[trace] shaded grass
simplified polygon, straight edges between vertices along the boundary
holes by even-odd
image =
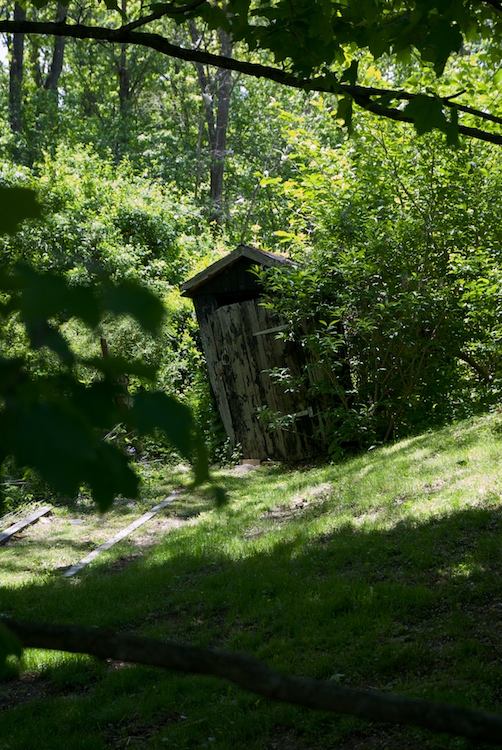
[[[291,471],[271,466],[240,476],[228,471],[221,476],[231,498],[224,510],[211,511],[203,494],[181,497],[175,512],[198,521],[150,539],[138,555],[132,541],[122,542],[74,579],[66,580],[48,569],[29,572],[46,554],[49,561],[51,544],[42,534],[34,544],[10,550],[12,570],[3,566],[5,548],[0,550],[3,580],[0,610],[21,618],[109,627],[156,637],[247,652],[286,672],[499,711],[502,687],[500,628],[502,617],[502,475],[499,468],[502,433],[500,415],[490,415],[387,447],[338,465]],[[217,747],[276,748],[468,748],[469,742],[407,728],[379,726],[268,702],[214,679],[179,675],[32,649],[25,656],[24,677],[4,684],[1,748]],[[171,490],[168,470],[148,479],[144,502],[151,505]],[[26,698],[26,680],[35,692]],[[120,559],[128,561],[123,567],[113,565]]]

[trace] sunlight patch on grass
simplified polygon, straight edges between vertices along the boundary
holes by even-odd
[[[474,559],[472,555],[467,555],[464,559],[453,564],[447,569],[443,569],[439,571],[442,576],[454,578],[466,578],[466,579],[483,574],[487,568],[478,561]]]

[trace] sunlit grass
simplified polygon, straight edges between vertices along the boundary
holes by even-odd
[[[501,416],[493,414],[373,451],[339,464],[291,470],[266,465],[243,476],[229,469],[216,478],[228,488],[229,505],[215,511],[206,493],[182,493],[161,517],[179,519],[176,528],[159,527],[119,543],[73,579],[62,579],[60,565],[74,563],[90,539],[99,541],[165,497],[180,479],[163,466],[145,477],[144,497],[138,506],[124,504],[102,520],[88,508],[84,524],[70,524],[74,512],[61,511],[58,522],[33,527],[22,541],[0,549],[3,578],[1,610],[23,618],[109,627],[159,638],[248,652],[284,671],[368,687],[455,702],[489,710],[501,710],[499,623],[502,616]],[[105,748],[114,747],[320,748],[349,747],[354,735],[367,748],[468,748],[462,740],[431,736],[411,729],[380,727],[270,703],[214,680],[101,663],[89,658],[29,650],[23,661],[24,678],[6,683],[7,707],[1,722],[10,749],[65,747]],[[39,687],[28,701],[22,698],[23,679]],[[37,742],[23,729],[36,716]],[[61,531],[51,540],[48,533],[52,527]],[[85,727],[88,744],[81,737]]]

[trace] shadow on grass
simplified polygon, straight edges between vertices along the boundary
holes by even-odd
[[[401,692],[493,710],[500,709],[502,643],[498,637],[502,620],[502,510],[471,508],[420,524],[404,521],[385,531],[360,529],[351,524],[315,538],[307,538],[301,517],[281,525],[287,540],[272,522],[259,540],[245,540],[246,528],[233,527],[235,544],[241,545],[239,555],[233,554],[231,545],[222,550],[210,530],[196,527],[165,539],[153,554],[133,562],[112,576],[108,561],[101,563],[73,582],[59,579],[2,592],[2,611],[18,618],[95,625],[140,633],[154,637],[248,652],[281,670],[368,687]],[[205,684],[196,694],[200,712],[209,704],[233,712],[234,690],[215,682],[186,676],[187,684]],[[330,717],[318,744],[334,741],[346,720]],[[297,729],[305,724],[304,712],[290,708]],[[460,741],[443,738],[439,748],[468,747]],[[422,733],[420,747],[436,747],[435,740]],[[233,741],[245,743],[249,726],[241,738],[236,727]],[[256,721],[260,721],[260,701],[254,700]],[[398,730],[402,738],[415,730]],[[244,700],[246,713],[254,701]],[[388,748],[405,747],[388,741]]]

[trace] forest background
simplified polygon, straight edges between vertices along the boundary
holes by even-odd
[[[110,351],[150,366],[158,373],[153,385],[191,405],[213,457],[225,442],[208,388],[191,305],[178,294],[178,284],[241,242],[288,253],[299,265],[288,274],[269,274],[270,303],[291,323],[285,336],[300,339],[316,360],[315,386],[295,382],[279,367],[273,374],[285,388],[307,387],[323,406],[328,438],[324,450],[335,456],[349,447],[369,446],[473,411],[498,399],[500,328],[500,171],[496,127],[489,124],[484,136],[459,141],[452,110],[446,116],[434,109],[434,102],[409,101],[405,112],[416,107],[415,128],[359,111],[354,120],[347,96],[300,90],[197,62],[184,63],[143,46],[17,33],[6,36],[7,55],[3,63],[1,146],[3,153],[2,184],[34,187],[44,208],[44,217],[2,244],[4,268],[22,259],[40,271],[63,273],[70,284],[87,284],[101,273],[115,281],[140,280],[161,298],[168,313],[161,331],[149,336],[130,318],[102,320],[100,330],[68,320],[60,330],[76,356],[100,354],[100,338],[105,338]],[[430,92],[440,72],[442,102],[475,102],[460,127],[475,133],[476,115],[487,108],[497,122],[502,78],[490,34],[476,34],[449,62],[443,45],[430,55],[431,39],[420,55],[401,49],[397,59],[358,48],[343,48],[341,80],[357,80],[368,87]],[[164,33],[176,46],[229,56],[240,50],[220,18],[202,14],[182,24],[162,18]],[[90,27],[103,23],[110,11],[92,6],[24,8],[16,4],[5,11],[17,22],[73,21]],[[37,344],[37,354],[30,353],[30,367],[40,374],[57,366],[58,353]],[[27,342],[13,317],[4,327],[8,355],[20,355]],[[261,419],[272,428],[288,423],[289,416],[262,409]],[[132,374],[130,389],[152,388],[152,381]],[[253,64],[270,62],[270,53],[262,48],[249,58]],[[135,15],[139,9],[122,5],[122,18]],[[83,369],[82,380],[93,380],[92,368]]]
[[[195,55],[193,64],[162,56],[148,48],[103,40],[31,35],[23,24],[51,21],[102,25],[111,10],[126,19],[132,7],[8,7],[0,29],[8,33],[8,59],[2,64],[1,185],[35,189],[44,215],[2,241],[4,312],[2,325],[3,357],[45,387],[57,383],[93,391],[97,371],[112,381],[118,375],[119,357],[99,364],[100,338],[105,338],[110,352],[129,360],[129,387],[137,405],[155,406],[144,394],[161,392],[189,404],[215,457],[224,439],[211,403],[191,307],[178,294],[179,283],[242,241],[270,250],[284,249],[299,264],[287,274],[268,274],[269,303],[291,322],[286,336],[300,337],[315,356],[318,375],[314,388],[323,399],[331,432],[326,451],[334,457],[351,447],[368,447],[481,409],[498,401],[500,388],[500,222],[501,169],[498,157],[501,79],[498,42],[499,3],[490,3],[496,20],[483,18],[471,35],[460,36],[460,20],[447,21],[453,34],[442,36],[437,26],[415,54],[416,38],[396,51],[396,35],[380,51],[348,43],[337,50],[340,82],[329,91],[248,77],[237,70],[209,67]],[[155,10],[166,34],[179,49],[206,50],[229,60],[240,46],[234,14],[228,27],[218,6],[208,6],[181,26],[168,18],[171,11]],[[22,275],[19,288],[34,290],[55,271],[64,281],[68,311],[63,314],[48,303],[41,316],[38,296],[30,308],[8,292],[20,260],[36,274],[31,288]],[[104,309],[98,320],[69,300],[105,279],[122,292],[108,310],[133,314],[111,318]],[[75,488],[76,463],[63,475],[52,466],[52,443],[30,453],[31,464],[64,493]],[[123,301],[139,280],[160,298],[169,314],[163,324],[137,311],[141,305]],[[289,49],[247,39],[246,62],[257,66],[288,59]],[[123,463],[115,469],[118,485],[95,489],[104,508],[117,488],[126,494],[134,488],[131,480],[120,485]],[[404,108],[391,110],[381,87],[414,92]],[[17,466],[24,464],[19,422],[3,413],[4,426],[14,428]],[[301,48],[292,72],[310,75],[321,60],[309,60]],[[122,453],[160,449],[158,432],[154,441],[121,445]],[[23,419],[40,419],[31,396],[17,401]],[[138,406],[131,420],[150,433],[155,423]],[[56,409],[49,414],[74,439],[73,422]],[[194,445],[174,436],[175,447],[184,456],[193,455]],[[368,107],[355,81],[381,98]],[[7,483],[7,503],[16,503],[16,483]],[[8,480],[19,468],[8,458],[3,463]],[[297,387],[281,369],[274,374],[288,388]],[[177,401],[163,401],[166,425]],[[289,415],[263,414],[272,427]],[[100,461],[118,461],[118,453],[108,451]],[[95,466],[83,477],[93,486]],[[352,113],[353,102],[370,112]],[[1,441],[2,458],[13,450]],[[441,92],[430,95],[440,75]]]

